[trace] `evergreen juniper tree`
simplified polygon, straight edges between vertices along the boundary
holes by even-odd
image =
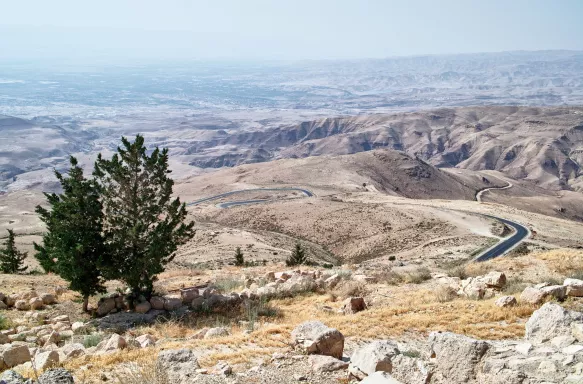
[[[300,243],[296,243],[295,249],[292,252],[291,256],[286,261],[286,265],[289,266],[293,266],[298,265],[307,264],[308,262],[307,256],[305,255],[305,251]]]
[[[243,252],[242,252],[240,247],[238,247],[236,248],[235,257],[235,265],[238,266],[243,266],[244,264],[244,257]]]
[[[87,311],[89,297],[97,293],[105,292],[104,284],[105,280],[101,270],[101,266],[107,264],[108,255],[105,248],[102,233],[103,212],[100,197],[99,185],[93,180],[89,180],[84,177],[82,168],[78,166],[77,160],[70,156],[70,167],[67,178],[55,170],[55,174],[61,185],[63,192],[59,194],[54,193],[45,195],[50,206],[50,211],[38,205],[36,211],[46,226],[47,230],[43,237],[43,245],[34,244],[37,252],[35,256],[44,269],[56,273],[69,283],[69,288],[80,293],[84,297],[83,310]]]
[[[16,248],[15,243],[15,235],[12,229],[8,229],[8,236],[5,243],[3,248],[0,251],[0,271],[11,274],[23,272],[27,269],[27,266],[24,266],[24,261],[27,256],[27,253],[21,252]]]
[[[179,198],[172,199],[173,180],[169,177],[168,158],[168,150],[155,148],[148,156],[143,136],[137,135],[133,143],[122,137],[122,145],[109,161],[99,154],[96,162],[94,173],[102,188],[102,199],[104,207],[104,238],[112,257],[108,272],[109,277],[119,279],[126,283],[135,297],[143,294],[147,299],[151,296],[156,275],[163,271],[166,264],[171,261],[178,246],[186,242],[194,235],[193,222],[185,223],[187,213],[185,205],[180,203]]]

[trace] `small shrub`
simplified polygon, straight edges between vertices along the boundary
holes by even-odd
[[[530,285],[520,278],[515,277],[507,280],[506,284],[503,289],[504,294],[514,294],[521,293],[526,287]]]
[[[431,279],[431,274],[429,269],[425,267],[422,267],[408,273],[407,274],[407,282],[415,284],[419,284],[430,279]]]
[[[531,252],[527,244],[523,242],[511,251],[509,252],[507,256],[510,257],[518,257],[526,255],[530,253]]]
[[[390,261],[394,261],[396,260],[396,256],[392,255],[390,256],[389,256],[388,260]]]
[[[102,340],[102,339],[101,335],[97,334],[92,334],[90,335],[86,335],[83,340],[83,344],[85,348],[88,348],[97,346]]]
[[[434,294],[437,301],[438,302],[442,303],[447,302],[454,300],[457,296],[457,295],[456,291],[451,287],[442,285],[440,286],[434,290]]]
[[[236,248],[235,257],[235,265],[238,266],[242,266],[245,264],[244,255],[240,247],[238,247]]]
[[[463,280],[468,278],[468,273],[467,275],[466,267],[462,265],[455,267],[447,271],[447,274],[452,277],[457,277]]]
[[[241,287],[243,285],[241,281],[240,280],[228,277],[223,278],[217,279],[217,281],[213,284],[217,289],[220,293],[229,293],[234,291]]]
[[[350,280],[352,276],[352,271],[344,269],[340,270],[337,270],[333,271],[333,273],[338,275],[341,279],[346,280]]]
[[[282,316],[280,309],[271,305],[266,298],[262,298],[257,301],[249,301],[245,308],[245,317],[248,323],[248,328],[251,332],[255,329],[255,325],[257,321],[260,317],[277,318]]]
[[[8,329],[13,327],[13,322],[2,314],[0,314],[0,330],[3,330]]]
[[[399,273],[394,271],[390,271],[385,274],[382,278],[388,285],[397,285],[401,284],[405,282],[405,276]]]
[[[421,356],[420,352],[419,352],[415,350],[410,350],[402,352],[402,355],[413,358],[418,358]]]
[[[330,263],[323,263],[322,266],[323,268],[328,269],[332,269],[334,265]]]

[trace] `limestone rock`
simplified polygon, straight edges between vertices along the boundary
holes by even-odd
[[[504,273],[495,271],[492,271],[487,274],[483,276],[482,276],[480,280],[484,282],[488,287],[499,289],[503,288],[506,284],[506,277]]]
[[[232,374],[232,368],[227,362],[223,361],[219,361],[215,366],[213,370],[217,373],[224,376],[227,376]]]
[[[566,294],[567,296],[576,297],[583,297],[583,280],[568,278],[566,278],[563,284],[566,288]]]
[[[164,298],[157,296],[153,296],[150,300],[151,307],[156,310],[163,310],[164,308]]]
[[[316,373],[331,372],[346,369],[349,365],[348,363],[330,356],[316,355],[311,355],[308,359],[311,369]]]
[[[182,302],[182,303],[186,305],[191,303],[195,298],[199,297],[199,292],[198,288],[189,288],[187,289],[183,289],[180,291]]]
[[[46,371],[40,376],[38,382],[44,384],[74,384],[74,379],[71,373],[65,369],[61,368],[54,368]]]
[[[325,280],[324,283],[325,288],[326,288],[330,289],[335,287],[341,280],[341,277],[337,274],[335,274]]]
[[[574,320],[581,321],[583,315],[579,313],[571,313],[559,305],[552,303],[546,303],[532,314],[526,324],[525,339],[534,344],[539,344],[549,340],[557,336],[566,336],[571,335],[571,324]]]
[[[572,336],[578,341],[581,342],[583,342],[583,323],[573,322],[571,325]]]
[[[30,306],[27,300],[17,300],[16,302],[15,300],[14,307],[18,310],[23,310],[21,311],[29,310],[30,308]]]
[[[409,384],[424,384],[429,383],[433,374],[433,367],[423,361],[422,359],[414,357],[407,356],[403,354],[399,354],[392,359],[392,363],[393,367],[391,373],[394,378]]]
[[[291,340],[293,345],[298,345],[302,348],[309,354],[318,354],[330,356],[341,359],[344,347],[344,336],[336,329],[328,327],[320,321],[309,321],[301,324],[294,329],[291,334]]]
[[[135,339],[139,344],[141,348],[147,348],[145,347],[155,346],[156,342],[156,338],[153,336],[148,334],[144,334],[139,336]]]
[[[139,303],[135,306],[135,312],[143,314],[147,313],[151,308],[151,306],[150,302],[146,301]]]
[[[41,298],[37,297],[30,299],[28,304],[29,304],[31,310],[38,310],[43,308],[44,304],[43,300]]]
[[[3,351],[1,356],[5,366],[9,368],[31,361],[31,357],[30,352],[27,346],[23,345],[12,345]]]
[[[351,357],[349,368],[351,374],[359,379],[369,376],[378,371],[388,372],[392,372],[392,359],[400,353],[396,344],[391,341],[385,340],[377,340],[365,345],[362,347],[354,351]]]
[[[537,288],[533,287],[526,287],[521,294],[520,298],[520,302],[530,304],[536,305],[541,304],[544,300],[546,296],[544,292]]]
[[[215,328],[211,328],[205,333],[204,338],[204,339],[208,339],[226,336],[228,336],[230,333],[228,329],[224,327],[217,327]]]
[[[351,297],[344,300],[342,309],[345,314],[352,314],[365,310],[367,307],[363,297]]]
[[[197,359],[192,351],[188,349],[178,349],[176,350],[170,350],[162,351],[158,354],[157,363],[158,368],[168,376],[168,381],[171,383],[176,383],[191,382],[188,380],[197,374],[196,370],[200,368]]]
[[[112,310],[116,309],[116,305],[115,298],[103,298],[99,301],[98,305],[97,310],[96,312],[97,316],[104,316],[111,312]]]
[[[511,307],[517,305],[517,301],[515,297],[513,296],[503,296],[501,297],[495,301],[495,305],[502,308]]]
[[[391,374],[386,372],[380,371],[378,371],[369,376],[360,382],[360,384],[405,384],[393,378]]]
[[[7,370],[0,375],[0,383],[5,384],[27,384],[31,382],[26,380],[20,374],[12,370]],[[0,369],[2,369],[1,364],[0,365]]]
[[[60,350],[63,355],[66,359],[70,359],[78,357],[83,355],[87,352],[83,344],[79,343],[72,343],[70,344],[65,344]]]
[[[113,334],[106,342],[102,350],[106,352],[113,351],[125,348],[127,345],[126,340],[121,336],[117,334]]]
[[[178,296],[172,295],[174,296],[166,296],[164,302],[164,309],[168,311],[173,311],[179,309],[182,305],[182,298]]]
[[[439,377],[446,379],[450,382],[457,383],[463,383],[476,379],[477,368],[481,360],[488,350],[490,345],[487,342],[447,332],[432,332],[429,337],[432,354],[435,358],[436,368],[435,374]]]
[[[545,295],[545,297],[553,297],[561,301],[565,299],[566,295],[567,287],[566,287],[562,285],[551,285],[553,286],[549,286],[541,288],[541,290]]]
[[[42,352],[35,355],[34,359],[34,363],[33,365],[35,369],[43,371],[49,368],[53,367],[59,363],[59,353],[55,351],[45,351],[47,352]]]
[[[40,295],[40,299],[42,300],[45,305],[52,305],[56,303],[56,297],[52,294],[48,293],[44,293]]]

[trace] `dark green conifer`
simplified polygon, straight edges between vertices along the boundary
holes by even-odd
[[[295,248],[292,252],[291,256],[286,261],[286,265],[289,266],[308,264],[308,259],[306,255],[305,256],[305,251],[300,243],[298,242],[295,247]]]
[[[4,242],[4,247],[0,249],[0,270],[4,273],[8,273],[13,274],[23,272],[27,269],[27,266],[24,266],[24,261],[27,256],[27,253],[21,252],[16,248],[15,243],[15,235],[12,229],[8,229],[8,236],[5,243]]]
[[[245,262],[244,259],[244,255],[240,247],[238,247],[236,248],[235,257],[235,265],[238,266],[243,266]]]
[[[171,172],[168,167],[168,150],[155,148],[148,156],[143,136],[138,135],[132,143],[122,136],[122,145],[110,160],[104,159],[100,153],[95,164],[94,174],[102,188],[102,200],[104,208],[104,235],[107,247],[112,257],[108,270],[108,277],[124,281],[135,296],[144,295],[147,299],[151,296],[156,275],[163,271],[166,264],[173,260],[176,248],[194,236],[193,222],[185,223],[187,212],[185,207],[178,198],[172,199],[173,180],[168,176]]]

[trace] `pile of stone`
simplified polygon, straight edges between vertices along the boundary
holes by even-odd
[[[255,300],[261,298],[271,298],[281,296],[291,296],[303,292],[313,291],[318,288],[329,289],[335,288],[341,280],[340,275],[316,270],[297,271],[269,272],[260,278],[251,278],[247,276],[242,276],[242,281],[246,288],[241,291],[222,294],[213,286],[199,288],[193,287],[180,290],[180,293],[163,296],[154,296],[150,300],[138,299],[134,309],[136,313],[158,315],[165,311],[176,311],[190,309],[197,311],[218,308],[222,306],[228,308],[248,300]],[[115,293],[102,298],[98,303],[96,314],[100,317],[129,310],[130,304],[125,295]],[[353,302],[346,305],[349,313],[353,313],[365,308],[364,303]]]
[[[485,299],[492,298],[504,288],[506,284],[506,276],[503,272],[493,271],[483,276],[471,277],[463,280],[457,277],[451,277],[447,275],[439,273],[433,274],[433,278],[440,284],[448,286],[459,296],[474,299]]]
[[[417,384],[436,383],[440,384],[475,383],[515,383],[519,384],[540,383],[583,383],[583,313],[569,311],[557,304],[547,303],[534,312],[526,324],[526,334],[524,340],[499,341],[485,341],[447,332],[432,332],[420,351],[409,345],[391,340],[376,340],[365,344],[355,350],[350,357],[343,356],[344,338],[340,332],[317,321],[302,324],[293,330],[291,342],[305,353],[317,355],[309,359],[314,372],[327,372],[346,369],[351,377],[364,383],[389,384],[408,383]]]
[[[559,301],[563,301],[567,297],[583,297],[583,280],[568,278],[564,280],[563,285],[553,285],[547,282],[541,283],[534,286],[525,288],[520,297],[520,301],[529,304],[540,304],[549,299],[549,298],[553,298]]]
[[[57,302],[55,293],[42,293],[40,294],[33,290],[20,294],[15,293],[7,295],[0,293],[0,310],[5,310],[11,308],[23,311],[44,309],[46,306],[56,304]]]

